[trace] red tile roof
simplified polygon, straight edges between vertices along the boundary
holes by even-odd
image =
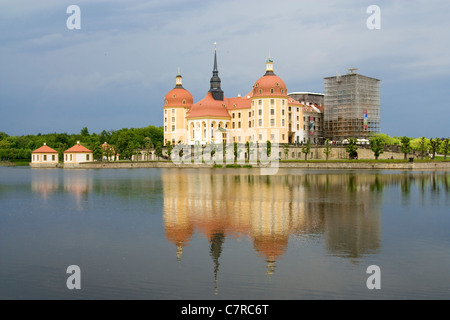
[[[188,113],[187,118],[203,117],[221,117],[230,118],[230,114],[228,112],[226,108],[227,103],[227,99],[224,97],[224,101],[216,100],[213,97],[211,92],[207,92],[205,98],[194,104],[192,106]]]
[[[44,144],[44,145],[37,149],[31,152],[34,153],[57,153],[59,152],[51,148]]]
[[[88,149],[81,145],[82,144],[77,143],[76,145],[72,147],[65,151],[63,152],[66,153],[92,153],[92,151]]]
[[[183,88],[174,88],[165,95],[165,99],[164,106],[167,107],[178,107],[182,106],[188,108],[193,104],[193,97],[191,93],[187,90]],[[183,104],[183,101],[185,101],[185,104]]]

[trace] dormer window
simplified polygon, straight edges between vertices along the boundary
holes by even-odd
[[[274,89],[272,87],[270,90],[271,95],[272,94],[274,93]]]
[[[183,106],[184,105],[186,104],[186,100],[184,99],[182,102]]]
[[[262,89],[259,89],[259,94],[262,94]]]

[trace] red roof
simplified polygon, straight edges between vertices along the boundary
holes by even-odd
[[[76,145],[65,151],[63,152],[66,153],[92,153],[92,151],[88,149],[81,145],[82,144],[77,143]]]
[[[275,75],[269,75],[265,75],[259,79],[258,79],[253,87],[253,94],[256,98],[256,96],[287,96],[287,91],[286,86],[283,80],[279,77]],[[272,94],[271,89],[274,89]],[[260,92],[261,89],[261,94]],[[282,92],[283,89],[283,94]]]
[[[44,144],[44,145],[37,149],[32,152],[33,153],[58,153],[58,151],[56,151],[53,149]]]
[[[182,106],[187,108],[191,106],[193,103],[193,97],[191,93],[187,90],[183,88],[174,88],[165,95],[165,101],[164,106],[167,107],[178,107]],[[184,100],[185,104],[182,104]]]
[[[203,117],[221,117],[230,118],[230,114],[228,112],[226,107],[227,105],[227,99],[225,97],[223,101],[213,99],[212,92],[207,92],[205,98],[194,104],[192,106],[186,118]]]

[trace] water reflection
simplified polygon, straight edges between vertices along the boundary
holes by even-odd
[[[62,177],[62,182],[61,179],[60,170],[48,169],[44,169],[40,170],[32,170],[31,179],[31,187],[32,191],[38,193],[46,200],[54,193],[62,190],[70,194],[74,197],[78,210],[80,211],[84,209],[83,205],[92,189],[93,185],[93,178],[92,173],[88,170],[64,171]]]

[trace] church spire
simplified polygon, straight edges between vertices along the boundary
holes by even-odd
[[[213,76],[211,77],[210,84],[210,88],[209,92],[211,92],[215,100],[219,100],[223,101],[223,92],[221,88],[221,81],[218,75],[217,60],[217,51],[215,47],[214,55],[214,59]]]
[[[182,85],[182,77],[180,73],[180,68],[178,68],[178,73],[176,77],[176,87],[174,88],[183,88]]]

